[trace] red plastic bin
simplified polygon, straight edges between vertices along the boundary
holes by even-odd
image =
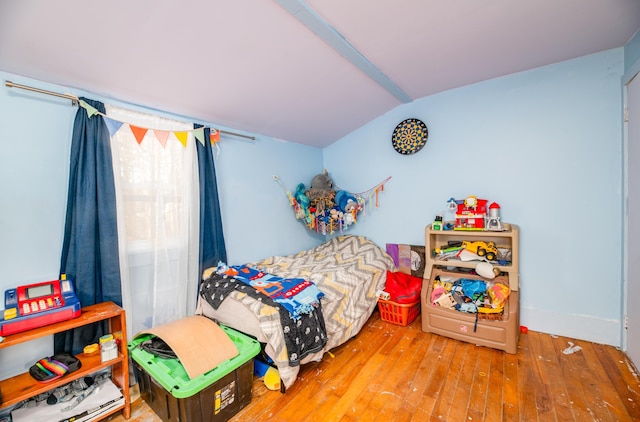
[[[379,313],[382,320],[388,322],[398,325],[405,326],[412,322],[420,313],[420,300],[412,303],[405,304],[401,304],[391,301],[379,299],[378,304]]]

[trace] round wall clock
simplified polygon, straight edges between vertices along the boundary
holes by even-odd
[[[424,122],[418,119],[412,118],[403,121],[397,125],[392,134],[392,144],[394,149],[399,153],[405,155],[414,154],[423,148],[427,141],[428,135],[428,129]]]

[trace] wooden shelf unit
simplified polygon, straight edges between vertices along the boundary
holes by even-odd
[[[1,409],[14,405],[22,401],[98,371],[105,368],[111,367],[112,379],[121,390],[125,400],[122,406],[114,409],[100,418],[102,419],[121,410],[124,419],[130,418],[129,376],[125,310],[112,302],[106,302],[84,307],[79,317],[7,336],[0,344],[0,349],[5,348],[86,325],[107,320],[110,333],[119,333],[118,358],[102,363],[100,351],[90,355],[82,353],[76,356],[82,363],[81,368],[54,381],[47,383],[40,383],[33,379],[28,372],[0,381],[0,390],[2,397]]]

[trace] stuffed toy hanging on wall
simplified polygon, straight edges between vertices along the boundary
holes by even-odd
[[[291,205],[294,209],[296,218],[304,221],[308,229],[324,235],[328,233],[332,235],[335,230],[341,232],[357,221],[357,215],[365,210],[366,203],[370,196],[375,193],[376,199],[375,205],[378,206],[378,192],[384,190],[384,184],[391,178],[389,177],[374,187],[363,193],[352,193],[336,187],[326,170],[313,177],[309,189],[306,188],[304,183],[299,183],[293,196],[284,186],[277,175],[273,178],[278,182],[288,195]]]

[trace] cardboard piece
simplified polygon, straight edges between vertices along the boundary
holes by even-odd
[[[425,246],[405,244],[392,244],[386,243],[386,251],[391,257],[399,272],[421,278],[424,278],[425,264]]]
[[[151,334],[162,339],[175,353],[186,371],[189,378],[193,379],[215,368],[221,363],[238,355],[239,351],[227,334],[211,319],[199,315],[195,315],[139,332],[134,338],[144,334]]]

